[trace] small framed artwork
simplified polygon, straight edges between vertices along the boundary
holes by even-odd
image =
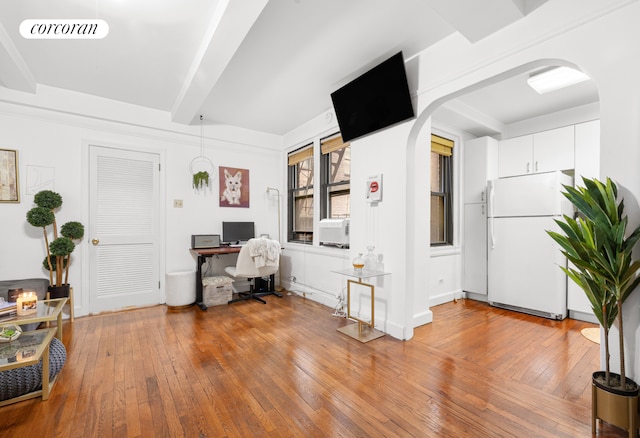
[[[32,166],[26,165],[26,195],[34,195],[43,190],[54,190],[55,170],[53,167],[37,166]]]
[[[0,202],[15,203],[20,203],[19,194],[18,161],[18,151],[16,150],[0,149]]]
[[[225,167],[219,166],[219,173],[220,207],[232,207],[249,208],[249,191],[250,187],[249,180],[249,170],[236,168]]]
[[[366,197],[366,201],[370,203],[376,203],[382,201],[382,173],[368,178],[367,182]]]

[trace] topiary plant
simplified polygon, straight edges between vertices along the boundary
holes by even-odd
[[[62,206],[62,198],[58,193],[45,189],[34,196],[34,201],[37,206],[27,212],[26,218],[28,223],[35,227],[42,228],[44,236],[47,255],[44,259],[43,265],[49,272],[51,286],[61,286],[68,283],[68,279],[70,260],[70,255],[75,249],[75,240],[81,239],[84,235],[84,226],[79,222],[73,221],[65,223],[60,229],[60,237],[58,231],[55,214],[55,210]],[[53,240],[49,242],[48,226],[52,226]],[[53,274],[55,271],[55,279]]]

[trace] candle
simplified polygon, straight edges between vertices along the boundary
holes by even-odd
[[[17,315],[28,315],[37,312],[37,295],[33,292],[24,292],[19,295],[16,302],[17,306]]]

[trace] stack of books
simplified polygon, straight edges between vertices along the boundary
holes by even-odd
[[[0,302],[0,321],[4,321],[12,319],[17,316],[17,307],[16,302]]]

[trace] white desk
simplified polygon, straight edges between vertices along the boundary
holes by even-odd
[[[363,282],[363,279],[369,279],[390,274],[391,273],[380,271],[368,271],[364,270],[357,272],[353,269],[345,269],[332,272],[349,277],[357,278],[357,280],[347,279],[347,318],[357,322],[337,329],[339,332],[365,343],[381,337],[385,335],[385,333],[375,329],[374,319],[375,315],[375,289],[374,285]],[[370,288],[371,298],[371,321],[365,321],[351,315],[351,284]]]

